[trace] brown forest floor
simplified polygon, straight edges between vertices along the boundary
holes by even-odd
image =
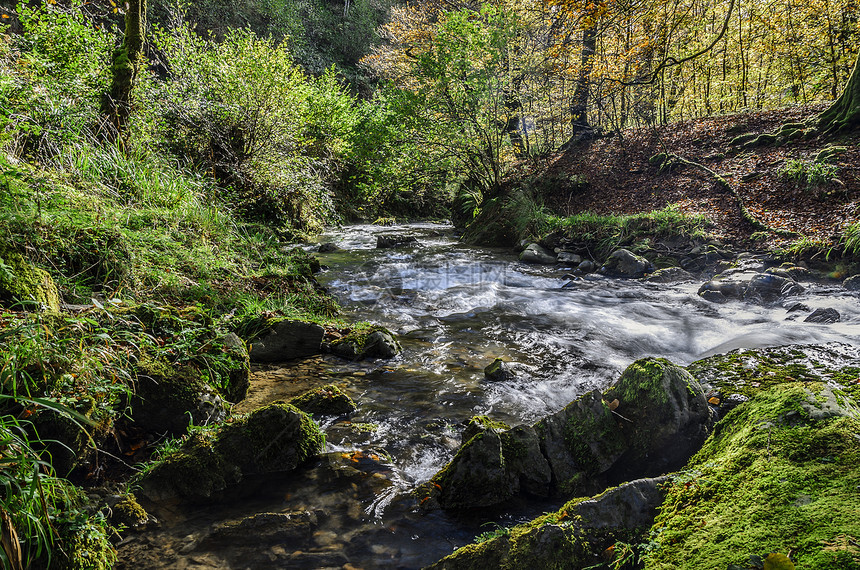
[[[549,189],[545,196],[546,203],[552,210],[565,215],[588,211],[600,214],[628,214],[660,209],[674,203],[685,212],[705,215],[717,225],[712,231],[719,237],[751,248],[778,245],[775,238],[754,244],[749,239],[755,229],[741,217],[735,201],[730,193],[715,183],[712,176],[700,169],[688,166],[662,173],[647,160],[658,152],[672,153],[705,165],[723,176],[740,194],[751,213],[771,227],[796,231],[814,240],[834,240],[844,225],[857,221],[860,208],[860,133],[835,138],[792,141],[781,146],[766,146],[740,152],[731,148],[730,141],[741,133],[773,131],[784,123],[802,121],[827,107],[815,106],[698,119],[657,127],[629,129],[620,136],[606,137],[575,146],[550,158],[541,175]],[[818,151],[829,144],[849,147],[836,159],[838,180],[815,188],[779,175],[779,170],[789,159],[800,159],[811,163]],[[573,189],[568,181],[574,176],[582,176],[589,182],[585,189]]]

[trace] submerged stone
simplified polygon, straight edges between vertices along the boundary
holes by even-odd
[[[491,364],[484,368],[484,374],[486,380],[494,382],[509,381],[514,379],[514,374],[509,364],[500,359],[495,359]]]
[[[322,387],[313,389],[301,395],[291,399],[289,403],[300,410],[313,415],[348,415],[356,410],[355,402],[337,386],[329,384]]]

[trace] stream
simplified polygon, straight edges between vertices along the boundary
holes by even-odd
[[[422,568],[472,541],[476,534],[529,519],[558,507],[562,501],[515,501],[501,509],[457,515],[442,512],[420,513],[410,491],[430,478],[454,456],[465,420],[480,413],[511,425],[534,422],[592,389],[606,389],[635,358],[660,355],[682,365],[731,349],[838,341],[860,345],[860,301],[837,282],[805,283],[806,291],[783,304],[709,303],[696,295],[701,282],[658,284],[590,276],[563,289],[570,267],[523,265],[509,249],[476,248],[458,243],[452,227],[435,223],[389,227],[362,225],[339,228],[320,237],[319,242],[335,242],[342,250],[317,255],[328,269],[317,278],[345,306],[345,320],[364,320],[387,327],[397,334],[404,352],[392,361],[349,362],[330,355],[255,369],[254,405],[294,395],[321,384],[336,383],[356,401],[359,410],[351,417],[322,421],[328,448],[319,460],[294,472],[246,480],[226,501],[201,507],[165,505],[155,514],[161,523],[155,529],[129,536],[120,547],[120,568]],[[813,309],[832,307],[841,313],[841,322],[829,325],[805,323],[787,310],[797,302]],[[514,380],[487,382],[482,369],[498,357],[514,364]],[[393,249],[375,249],[378,233],[413,234],[419,243]]]

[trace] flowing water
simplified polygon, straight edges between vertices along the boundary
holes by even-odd
[[[459,244],[449,225],[417,224],[402,227],[350,226],[322,236],[320,241],[333,241],[343,250],[318,256],[329,269],[318,278],[347,309],[347,318],[381,324],[398,334],[404,353],[392,361],[348,362],[328,356],[259,371],[274,388],[270,400],[322,383],[337,383],[358,402],[358,411],[353,417],[325,422],[328,450],[321,460],[290,475],[250,480],[235,492],[235,500],[196,509],[176,507],[161,510],[161,529],[135,537],[120,550],[125,564],[138,567],[307,568],[418,568],[430,564],[489,528],[480,524],[490,519],[506,525],[558,507],[553,503],[515,502],[503,509],[464,516],[419,513],[409,492],[437,472],[455,453],[463,422],[477,413],[511,424],[533,422],[594,388],[606,389],[635,358],[660,355],[680,364],[736,348],[836,341],[860,345],[860,302],[837,283],[806,284],[807,291],[784,304],[708,303],[695,294],[701,282],[668,285],[590,277],[564,288],[566,269],[555,266],[529,266],[518,262],[510,250],[480,249]],[[813,309],[831,307],[841,312],[841,322],[827,325],[805,323],[787,310],[797,302]],[[280,513],[282,524],[255,523],[252,531],[226,533],[217,529],[258,513]],[[482,369],[497,357],[514,363],[515,379],[503,382],[486,382]],[[414,234],[420,243],[395,249],[375,249],[378,233]]]

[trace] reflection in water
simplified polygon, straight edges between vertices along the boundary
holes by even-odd
[[[243,500],[169,518],[162,531],[149,538],[158,552],[171,554],[179,567],[196,557],[211,567],[255,567],[263,557],[272,568],[307,568],[330,565],[375,568],[417,568],[430,563],[471,539],[491,513],[476,514],[476,520],[415,513],[410,491],[441,468],[457,449],[462,423],[474,414],[488,414],[509,424],[531,422],[558,409],[588,390],[607,387],[632,360],[645,356],[662,356],[681,364],[733,348],[836,341],[858,344],[860,310],[856,298],[842,289],[812,284],[789,304],[837,308],[843,320],[835,325],[816,325],[788,319],[787,306],[731,302],[716,306],[697,297],[698,283],[663,285],[589,277],[563,289],[565,268],[524,266],[508,251],[470,248],[456,242],[447,226],[422,224],[393,228],[354,226],[324,235],[320,241],[334,241],[344,250],[319,256],[330,269],[319,279],[347,307],[348,317],[384,325],[398,334],[405,352],[393,362],[348,363],[326,356],[312,381],[338,383],[358,402],[359,410],[352,418],[324,423],[330,453],[316,465],[245,489]],[[226,551],[199,550],[214,526],[262,512],[315,513],[301,537],[268,539],[262,530],[248,545],[235,543]],[[377,251],[375,234],[382,232],[412,233],[421,245]],[[514,363],[514,380],[493,383],[485,381],[482,369],[497,357]],[[532,504],[528,507],[514,505],[495,517],[525,517],[553,506]],[[126,550],[124,557],[139,567],[162,567]]]

